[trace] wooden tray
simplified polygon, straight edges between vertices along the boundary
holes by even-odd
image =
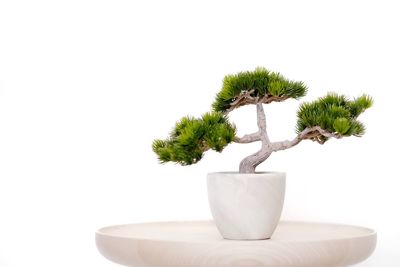
[[[362,261],[372,254],[376,245],[376,232],[370,229],[355,226],[331,224],[298,222],[281,222],[270,240],[243,241],[225,240],[220,235],[212,221],[193,221],[191,222],[161,222],[112,226],[100,229],[96,233],[96,244],[101,254],[113,262],[128,266],[143,267],[329,267],[348,266]]]

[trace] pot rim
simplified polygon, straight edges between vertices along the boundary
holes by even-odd
[[[210,172],[206,174],[211,175],[215,175],[219,174],[226,175],[235,175],[239,176],[244,175],[250,176],[249,175],[259,176],[264,175],[274,175],[278,174],[283,175],[281,174],[286,175],[286,172],[278,171],[261,171],[253,173],[241,173],[237,171],[223,171],[219,172]]]

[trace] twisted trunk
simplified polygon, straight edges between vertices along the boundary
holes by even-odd
[[[265,150],[261,149],[260,151],[249,156],[242,160],[239,167],[239,172],[242,173],[255,173],[255,170],[257,166],[263,162],[271,155],[273,151],[266,149]]]
[[[266,126],[266,120],[262,102],[258,102],[256,105],[257,111],[257,116],[258,132],[252,134],[246,135],[241,138],[236,138],[234,142],[241,143],[249,143],[259,141],[261,141],[261,146],[260,150],[253,154],[243,159],[240,164],[239,169],[239,173],[254,173],[257,166],[263,162],[274,152],[287,149],[297,145],[303,140],[309,139],[315,141],[320,142],[318,137],[323,136],[329,138],[341,138],[342,136],[338,134],[327,131],[318,126],[311,127],[305,129],[300,133],[292,140],[288,140],[277,142],[273,142],[271,143],[267,133]]]
[[[248,136],[253,136],[253,139],[261,140],[261,149],[257,152],[243,159],[240,164],[239,169],[239,173],[254,173],[257,166],[266,160],[270,156],[273,151],[271,145],[271,143],[266,130],[266,120],[262,102],[256,104],[257,112],[257,122],[259,130],[257,134],[250,135]]]

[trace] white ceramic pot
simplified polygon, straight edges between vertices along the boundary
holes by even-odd
[[[284,202],[286,173],[279,172],[245,173],[225,172],[219,173],[209,173],[207,177],[208,197],[211,210],[216,226],[223,237],[227,239],[243,240],[266,239],[270,238],[279,222]]]

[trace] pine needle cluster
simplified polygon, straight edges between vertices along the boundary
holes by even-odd
[[[329,93],[324,97],[322,97],[312,102],[305,103],[301,104],[297,113],[298,119],[296,129],[297,133],[301,133],[304,129],[318,126],[332,133],[342,136],[362,136],[365,132],[365,126],[359,121],[357,119],[359,115],[372,106],[373,102],[372,98],[367,95],[363,95],[350,101],[346,96],[333,93]],[[321,143],[325,142],[329,138],[320,136],[319,138],[322,138]]]
[[[279,73],[275,72],[271,72],[264,68],[259,67],[252,71],[240,72],[236,74],[225,76],[221,90],[217,95],[215,101],[212,106],[215,111],[225,112],[246,104],[253,104],[263,98],[267,101],[275,100],[276,101],[281,101],[288,98],[293,98],[297,99],[305,95],[307,91],[307,88],[303,82],[294,81],[287,79]],[[242,96],[246,96],[248,101],[243,101],[234,106],[234,103]],[[251,99],[256,99],[256,101],[251,101]]]
[[[230,123],[225,115],[219,112],[210,112],[204,114],[201,118],[185,117],[177,122],[168,139],[164,140],[157,139],[153,141],[152,147],[154,152],[158,155],[159,161],[163,163],[170,161],[178,163],[182,165],[190,165],[198,162],[203,157],[203,153],[210,149],[220,152],[224,149],[226,145],[230,143],[234,140],[236,130],[234,126]]]
[[[224,77],[221,89],[212,105],[213,111],[205,114],[199,118],[185,117],[176,123],[168,138],[164,140],[158,139],[153,141],[152,147],[162,164],[170,161],[185,165],[191,165],[202,159],[204,152],[210,149],[220,152],[231,142],[246,143],[262,141],[262,148],[259,152],[245,158],[240,165],[240,172],[254,172],[256,167],[273,152],[290,148],[304,140],[312,140],[322,144],[330,138],[340,138],[346,136],[362,136],[365,132],[365,127],[358,119],[359,115],[372,106],[373,102],[372,98],[366,94],[352,100],[343,95],[331,93],[314,101],[301,104],[297,112],[297,122],[296,129],[297,135],[292,141],[276,142],[272,145],[261,138],[262,134],[266,134],[266,130],[259,125],[259,132],[243,136],[242,138],[236,137],[236,127],[228,121],[227,114],[231,111],[242,106],[250,104],[257,105],[257,111],[258,121],[262,121],[263,115],[262,105],[285,100],[289,98],[298,99],[306,94],[307,88],[303,82],[290,80],[278,73],[260,67],[252,71],[241,72],[233,75],[228,75]]]

